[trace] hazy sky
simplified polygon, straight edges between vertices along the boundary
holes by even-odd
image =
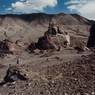
[[[54,13],[61,13],[59,12],[68,13],[76,13],[81,15],[89,19],[91,19],[95,20],[95,0],[0,0],[0,14],[4,14],[11,13],[15,14],[28,13],[36,13],[40,12],[51,13],[51,14]]]

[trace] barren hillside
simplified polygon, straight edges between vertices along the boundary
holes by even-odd
[[[89,33],[88,33],[90,25],[95,21],[91,21],[81,16],[74,14],[69,15],[67,14],[62,13],[58,14],[51,14],[37,13],[33,13],[35,14],[30,14],[14,15],[10,14],[6,15],[0,15],[0,39],[4,39],[4,32],[6,32],[9,38],[13,39],[11,40],[16,40],[18,39],[26,41],[32,41],[37,40],[38,37],[44,34],[42,33],[45,32],[47,30],[49,22],[51,22],[51,21],[56,25],[54,26],[59,25],[62,32],[63,31],[67,31],[72,35],[76,36],[77,34],[85,36],[88,36]]]
[[[14,15],[10,14],[6,15],[0,15],[0,35],[1,47],[1,54],[3,50],[4,51],[2,48],[5,47],[5,51],[7,46],[7,50],[8,49],[5,38],[8,38],[9,44],[9,48],[11,44],[13,45],[17,45],[12,49],[17,50],[15,53],[5,53],[5,57],[0,55],[0,95],[95,95],[95,53],[93,53],[94,49],[91,52],[91,50],[87,48],[88,50],[80,52],[72,46],[65,48],[65,47],[59,50],[61,51],[54,51],[56,50],[51,51],[47,51],[42,53],[40,50],[36,49],[35,52],[31,53],[27,52],[25,46],[29,46],[27,45],[34,41],[36,42],[37,41],[39,37],[41,37],[48,28],[49,22],[53,22],[56,28],[57,24],[62,32],[66,31],[70,34],[71,44],[72,45],[77,45],[77,44],[81,45],[82,42],[86,44],[88,39],[89,34],[89,30],[94,21],[91,21],[83,17],[76,14],[66,14],[62,13],[58,14],[52,14],[36,13],[34,14],[30,14],[24,15],[26,14],[18,15]],[[20,40],[19,44],[14,43],[12,43],[18,40]],[[24,80],[21,79],[26,79]]]

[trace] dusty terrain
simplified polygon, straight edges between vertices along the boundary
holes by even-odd
[[[92,53],[90,52],[86,52],[79,54],[77,54],[75,50],[62,50],[61,52],[57,52],[45,54],[30,54],[23,52],[20,56],[20,62],[19,66],[24,70],[27,75],[28,79],[27,81],[23,81],[19,80],[15,81],[15,83],[7,83],[2,86],[0,86],[0,94],[3,95],[95,95],[95,63],[94,65],[95,59],[95,54],[89,55]],[[9,55],[4,58],[5,59],[0,59],[0,79],[2,83],[2,81],[6,73],[7,67],[8,69],[8,64],[16,65],[16,58],[18,57]]]
[[[25,50],[26,46],[35,41],[36,42],[40,36],[41,36],[47,31],[48,27],[49,21],[53,21],[55,25],[59,25],[62,32],[66,31],[70,34],[71,40],[71,45],[72,47],[81,42],[84,42],[86,46],[89,34],[89,28],[90,28],[93,21],[88,20],[85,18],[75,14],[71,15],[61,14],[56,15],[38,14],[34,14],[32,15],[25,15],[17,16],[19,15],[13,16],[15,15],[0,16],[0,40],[5,40],[3,39],[7,38],[14,42],[17,40],[21,40],[19,44],[23,45],[18,53],[13,55],[9,54],[3,58],[0,58],[0,82],[2,82],[6,74],[6,72],[9,66],[9,64],[13,65],[17,65],[17,60],[19,57],[19,65],[18,65],[21,69],[22,72],[26,74],[27,79],[26,81],[18,80],[14,82],[9,82],[3,85],[0,85],[0,95],[95,95],[95,54],[91,51],[87,51],[79,53],[73,48],[64,48],[60,51],[49,52],[47,53],[42,54],[37,51],[35,52],[37,53],[30,54],[26,51]],[[7,37],[4,34],[6,31]]]

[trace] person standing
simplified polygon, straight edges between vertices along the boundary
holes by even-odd
[[[90,33],[90,35],[88,39],[87,46],[89,48],[95,48],[95,22],[91,27],[89,31]]]
[[[59,28],[59,26],[57,26],[57,33],[59,34],[63,34],[63,33]]]
[[[45,37],[47,35],[53,36],[56,36],[57,33],[55,27],[54,29],[54,24],[53,23],[49,23],[49,25],[48,30],[44,33]]]

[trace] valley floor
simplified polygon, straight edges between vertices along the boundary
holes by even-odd
[[[28,54],[27,52],[23,52],[19,55],[8,55],[3,59],[1,57],[0,62],[0,81],[2,81],[5,75],[9,64],[15,65],[17,61],[18,56],[19,56],[19,62],[20,62],[19,66],[24,69],[28,77],[28,79],[27,81],[23,81],[19,80],[13,83],[8,83],[2,86],[0,86],[0,95],[95,95],[95,55],[90,52],[77,53],[75,50],[71,49],[66,49],[59,52],[55,52],[42,54],[34,53],[36,54]]]

